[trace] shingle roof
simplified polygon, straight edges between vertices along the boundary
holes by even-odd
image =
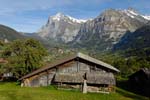
[[[78,53],[74,55],[72,55],[61,60],[59,60],[53,63],[49,64],[46,66],[36,70],[31,73],[28,74],[19,79],[20,80],[21,80],[34,75],[36,74],[44,71],[52,68],[57,66],[66,62],[68,62],[76,58],[80,58],[93,63],[100,65],[104,67],[112,70],[116,72],[121,72],[119,70],[112,66],[108,64],[96,59],[82,53]]]
[[[109,64],[106,63],[91,57],[87,55],[81,53],[77,53],[77,55],[78,57],[86,60],[97,64],[105,67],[109,69],[113,70],[117,72],[121,72],[119,70]]]

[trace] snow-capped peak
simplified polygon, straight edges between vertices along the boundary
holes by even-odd
[[[59,17],[66,16],[64,14],[59,12],[59,13],[56,14],[55,17]]]
[[[61,21],[59,20],[62,19],[66,18],[72,21],[73,22],[79,23],[83,23],[87,21],[88,20],[78,19],[74,18],[68,15],[65,15],[61,13],[58,13],[50,18],[54,19],[53,20]]]
[[[125,13],[132,18],[136,18],[134,17],[139,15],[136,11],[128,9],[127,10],[123,10],[124,14]]]
[[[147,16],[143,15],[144,18],[148,20],[150,20],[150,16]]]
[[[138,13],[134,10],[132,9],[126,9],[128,10],[123,10],[123,12],[129,16],[129,17],[134,18],[137,16],[140,16],[147,20],[150,20],[150,16],[146,16]]]
[[[138,13],[132,10],[127,10],[129,13],[136,16],[139,15]]]
[[[65,17],[65,15],[61,13],[57,13],[56,15],[52,16],[52,19],[55,20],[60,21],[61,18]]]
[[[74,18],[68,15],[67,16],[68,18],[74,22],[81,23],[83,23],[87,21],[88,20],[78,19]]]

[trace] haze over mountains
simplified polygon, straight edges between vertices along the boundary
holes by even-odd
[[[17,38],[21,37],[24,35],[28,37],[32,37],[36,38],[40,40],[43,39],[44,41],[48,41],[52,43],[54,45],[58,43],[59,44],[64,44],[74,48],[84,48],[92,50],[101,51],[106,51],[111,50],[115,47],[120,45],[121,44],[123,40],[128,41],[128,36],[125,40],[124,38],[128,33],[129,35],[137,30],[147,24],[150,20],[150,16],[145,16],[139,13],[133,9],[118,10],[114,9],[108,9],[104,11],[100,14],[100,15],[92,19],[87,20],[77,19],[61,13],[57,13],[56,15],[52,16],[49,17],[47,23],[41,27],[38,32],[31,35],[29,34],[21,34],[17,32],[17,35],[13,31],[11,35],[17,36],[19,36]],[[5,37],[9,39],[9,38],[6,33],[6,36],[3,35],[1,38],[5,38]],[[130,37],[129,42],[133,39]],[[142,35],[146,35],[144,34],[139,34]],[[15,37],[12,38],[16,39]],[[122,44],[125,45],[127,44]]]

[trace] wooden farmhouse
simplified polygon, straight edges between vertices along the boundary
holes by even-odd
[[[20,79],[22,82],[22,86],[35,87],[51,85],[51,84],[56,85],[60,88],[79,89],[84,92],[91,92],[108,91],[112,91],[113,87],[114,85],[115,87],[116,82],[114,74],[118,72],[119,72],[119,70],[108,64],[96,59],[81,53],[77,53],[77,54],[71,56],[58,61],[54,63],[41,68],[25,76]]]

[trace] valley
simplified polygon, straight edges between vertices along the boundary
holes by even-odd
[[[64,58],[70,55],[80,52],[110,64],[120,70],[120,74],[116,74],[117,84],[119,87],[121,81],[127,81],[130,75],[138,71],[142,68],[150,69],[150,17],[144,15],[133,9],[129,8],[130,9],[107,9],[103,11],[97,16],[91,19],[86,19],[86,20],[74,18],[66,14],[61,13],[57,13],[56,15],[49,16],[46,24],[41,26],[38,31],[33,33],[25,32],[19,32],[9,27],[10,26],[0,25],[0,58],[4,59],[6,63],[0,62],[0,75],[2,76],[4,72],[14,71],[14,72],[18,79],[25,75],[42,67],[42,66]],[[130,100],[140,100],[138,99],[133,99],[129,97],[124,96],[120,96],[117,88],[117,94],[111,94],[114,98],[114,100],[117,98],[124,98],[120,100],[125,100],[126,98]],[[90,99],[92,95],[96,95],[98,97],[103,98],[102,94],[99,96],[96,94],[88,94]],[[12,90],[18,91],[14,89],[17,86],[13,86]],[[43,91],[46,88],[39,88]],[[55,89],[51,91],[57,92]],[[23,91],[20,95],[24,95]],[[69,93],[74,94],[74,91]],[[57,91],[61,93],[63,91]],[[85,96],[84,99],[88,99]],[[20,91],[21,89],[17,87]],[[37,91],[32,91],[35,93]],[[28,88],[26,91],[28,92]],[[62,93],[66,93],[66,91]],[[127,87],[127,85],[124,86]]]

